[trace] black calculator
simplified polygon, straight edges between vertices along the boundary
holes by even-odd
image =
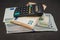
[[[14,17],[18,17],[29,16],[42,16],[43,14],[43,10],[44,12],[42,5],[43,4],[36,5],[38,4],[34,5],[31,5],[27,6],[23,5],[19,7],[16,7],[16,9],[14,13]]]

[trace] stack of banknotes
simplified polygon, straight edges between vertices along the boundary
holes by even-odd
[[[33,26],[34,31],[58,31],[57,27],[56,26],[55,22],[52,15],[48,13],[44,13],[42,17],[20,17],[15,21],[22,21],[20,22],[31,24],[31,22],[33,22],[32,26]],[[6,8],[5,11],[3,22],[5,23],[6,28],[6,32],[9,33],[17,33],[26,32],[30,32],[33,31],[27,28],[21,27],[23,26],[16,25],[10,22],[10,21],[15,19],[13,15],[14,14],[15,6],[14,8],[13,6],[14,10],[10,10],[10,8]]]

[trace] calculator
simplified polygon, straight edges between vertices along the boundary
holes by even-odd
[[[42,5],[43,4],[38,4],[34,5],[28,5],[30,6],[23,5],[19,7],[16,7],[14,14],[14,17],[18,17],[29,16],[42,16],[43,14],[43,10],[44,12]]]

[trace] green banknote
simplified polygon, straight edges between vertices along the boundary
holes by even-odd
[[[43,16],[45,17],[40,17],[38,23],[39,26],[42,27],[48,27],[49,23],[49,16]]]
[[[11,24],[10,21],[14,19],[12,18],[6,18],[5,20],[5,24]]]

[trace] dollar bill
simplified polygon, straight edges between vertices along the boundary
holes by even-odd
[[[4,22],[6,23],[4,24],[12,24],[9,22],[15,18],[6,18]]]
[[[43,15],[43,16],[39,18],[38,25],[38,26],[43,27],[49,27],[49,15]]]

